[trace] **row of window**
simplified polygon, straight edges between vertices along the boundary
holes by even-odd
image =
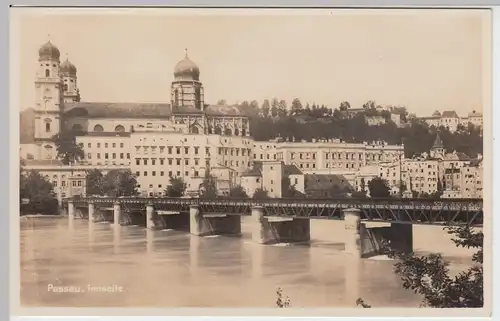
[[[75,187],[81,187],[82,185],[82,181],[80,180],[73,180],[72,182],[72,186]],[[54,187],[57,187],[58,185],[57,180],[54,180],[52,183]],[[66,181],[61,181],[61,187],[66,187]]]
[[[117,144],[118,143],[113,142],[112,144],[111,142],[111,148],[116,148]],[[109,148],[110,144],[106,142],[105,144],[104,142],[104,148]],[[101,143],[99,142],[95,144],[97,148],[101,148]],[[92,148],[92,143],[89,142],[87,145],[88,148]],[[124,143],[119,143],[119,147],[122,148],[124,148]],[[83,143],[79,143],[79,145],[82,149],[84,146],[84,144]]]
[[[111,159],[118,159],[117,156],[118,154],[119,158],[120,159],[125,159],[125,155],[126,157],[126,159],[130,159],[130,153],[111,153]],[[104,159],[110,159],[110,153],[104,153]],[[87,159],[92,159],[92,155],[91,153],[87,153]],[[96,153],[96,157],[97,159],[101,159],[101,153]]]
[[[189,154],[190,148],[191,147],[186,147],[182,148],[181,146],[173,146],[175,147],[170,146],[167,147],[163,146],[135,146],[136,150],[136,153],[140,154],[141,152],[141,147],[142,147],[143,154],[149,154],[150,149],[151,150],[151,154],[156,154],[157,150],[159,150],[159,153],[162,154],[165,152],[165,147],[167,150],[167,154],[172,154],[175,148],[175,154],[181,155],[181,153],[185,154]],[[195,156],[199,154],[200,148],[196,146],[194,147],[193,148]],[[208,146],[205,149],[205,154],[210,154],[210,150]]]
[[[172,175],[174,175],[173,171],[169,171],[168,173],[168,177],[180,177],[181,175],[181,171],[177,171],[175,176]],[[147,177],[149,172],[148,171],[144,171],[143,173],[142,171],[142,176]],[[157,176],[157,171],[151,171],[151,176]],[[138,177],[141,176],[141,172],[140,171],[136,171],[135,175]],[[159,171],[159,176],[165,176],[165,172],[163,171]],[[194,171],[194,177],[199,177],[199,173],[198,171]],[[189,171],[185,171],[184,176],[189,176]]]
[[[136,164],[137,166],[144,165],[148,165],[149,163],[149,159],[144,159],[136,158]],[[173,160],[174,159],[171,158],[167,159],[168,165],[173,165]],[[176,160],[175,158],[176,164],[177,165],[181,165],[182,161],[181,159],[177,158]],[[159,165],[165,165],[165,159],[159,159]],[[157,159],[151,159],[151,165],[155,166],[156,164]],[[199,159],[194,159],[194,165],[197,166],[199,165]],[[190,164],[189,159],[184,159],[184,163],[185,165],[189,165]],[[208,163],[210,159],[206,159],[206,163]],[[141,161],[142,159],[142,163],[141,165]]]

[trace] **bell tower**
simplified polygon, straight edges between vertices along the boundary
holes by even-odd
[[[198,67],[194,62],[190,60],[187,53],[187,49],[185,49],[185,58],[176,64],[174,71],[174,80],[171,86],[171,104],[176,107],[189,106],[194,107],[202,112],[204,108],[204,92],[202,83],[200,81],[200,71]]]
[[[80,93],[77,84],[77,70],[76,66],[69,61],[67,56],[66,59],[60,66],[60,72],[63,89],[63,102],[80,102]]]
[[[35,80],[35,124],[34,137],[39,150],[38,159],[55,159],[57,154],[55,146],[52,139],[54,135],[58,134],[61,128],[61,120],[63,106],[62,101],[62,85],[60,75],[60,53],[58,48],[54,45],[49,41],[40,47],[39,52],[38,67]]]

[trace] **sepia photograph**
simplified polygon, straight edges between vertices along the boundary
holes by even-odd
[[[19,270],[19,303],[22,308],[241,308],[250,309],[355,308],[367,315],[366,309],[395,309],[490,308],[491,218],[482,214],[491,197],[491,11],[482,9],[177,9],[169,8],[139,9],[15,8],[11,10],[11,74],[15,75],[11,112],[19,115],[18,138],[19,182],[11,182],[13,190],[19,188],[19,210],[12,228],[18,230],[19,260],[14,266]]]

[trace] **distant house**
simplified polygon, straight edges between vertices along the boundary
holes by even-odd
[[[280,161],[256,161],[251,169],[248,170],[241,175],[241,185],[248,196],[252,197],[257,189],[265,189],[270,197],[282,197],[283,190],[282,181],[286,176],[290,181],[290,186],[294,187],[297,192],[304,193],[304,175],[300,169],[295,165],[286,165]]]

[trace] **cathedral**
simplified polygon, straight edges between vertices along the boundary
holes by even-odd
[[[36,100],[34,108],[34,129],[29,140],[21,134],[21,144],[29,142],[33,145],[33,159],[55,159],[56,155],[52,137],[62,130],[72,131],[77,135],[124,133],[140,130],[148,131],[167,131],[171,130],[188,134],[250,137],[249,121],[245,111],[238,106],[208,105],[204,99],[204,88],[200,78],[200,68],[188,57],[187,50],[184,59],[178,62],[174,69],[169,103],[127,103],[85,102],[81,98],[77,82],[77,67],[67,59],[60,63],[60,50],[49,41],[39,48],[38,69],[35,80]]]

